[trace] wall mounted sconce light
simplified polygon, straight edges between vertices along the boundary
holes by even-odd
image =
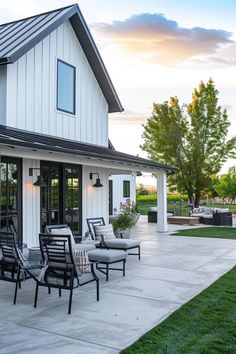
[[[100,181],[99,174],[100,173],[91,173],[90,172],[89,177],[91,181],[93,179],[93,175],[97,175],[98,176],[96,180],[95,184],[93,184],[93,188],[94,187],[98,188],[103,187],[103,186]]]
[[[34,186],[43,187],[47,186],[46,185],[44,181],[42,181],[42,179],[40,175],[38,177],[37,175],[37,179],[33,184]],[[40,170],[40,168],[29,168],[29,176],[33,176],[33,170]]]

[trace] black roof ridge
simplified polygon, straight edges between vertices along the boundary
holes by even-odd
[[[1,30],[1,26],[5,26],[15,23],[23,21],[28,20],[35,17],[48,14],[52,12],[60,11],[70,7],[77,6],[78,8],[78,4],[76,3],[74,3],[74,4],[63,7],[48,11],[40,13],[30,16],[13,21],[8,22],[4,23],[2,23],[0,24],[0,28]]]

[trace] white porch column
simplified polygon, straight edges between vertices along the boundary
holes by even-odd
[[[167,232],[168,230],[167,217],[167,181],[166,174],[164,171],[160,171],[157,175],[157,211],[158,215],[157,220],[157,231],[160,232]]]

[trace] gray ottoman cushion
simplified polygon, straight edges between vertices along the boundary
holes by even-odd
[[[109,247],[114,248],[118,248],[127,249],[137,247],[141,244],[140,243],[138,240],[130,239],[116,239],[114,240],[109,240],[105,241],[106,246]]]
[[[73,250],[79,251],[84,250],[88,250],[86,251],[93,250],[96,248],[94,244],[93,243],[89,244],[91,243],[80,243],[82,244],[77,244],[73,245]]]
[[[107,263],[113,262],[126,259],[128,255],[127,253],[123,251],[113,250],[105,250],[102,249],[98,250],[94,250],[88,251],[88,256],[90,261],[104,262]]]

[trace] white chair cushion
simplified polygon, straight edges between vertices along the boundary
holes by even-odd
[[[68,235],[72,236],[69,238],[71,238],[71,242],[72,248],[75,244],[75,242],[74,237],[70,228],[69,227],[67,228],[52,228],[51,230],[51,234],[54,235]]]
[[[116,239],[116,238],[113,231],[113,227],[110,223],[109,225],[101,226],[95,226],[95,233],[97,238],[103,236],[104,240],[109,240]]]

